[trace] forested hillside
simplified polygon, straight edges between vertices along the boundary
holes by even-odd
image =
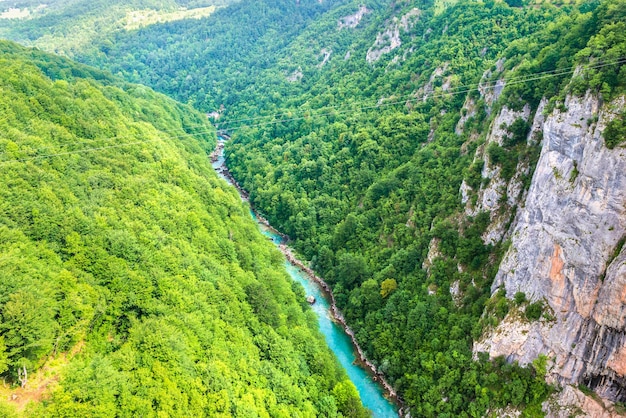
[[[623,145],[625,130],[623,96],[626,83],[626,2],[620,0],[588,1],[388,1],[244,0],[201,21],[184,20],[116,34],[75,55],[81,60],[107,69],[134,82],[141,82],[204,111],[221,113],[217,124],[234,138],[227,146],[228,163],[233,174],[250,193],[252,203],[278,228],[293,238],[292,244],[333,287],[337,301],[370,359],[383,371],[411,408],[412,416],[481,416],[512,405],[530,417],[542,414],[541,405],[552,389],[544,383],[544,375],[555,365],[544,356],[532,357],[527,367],[473,351],[475,341],[496,328],[508,314],[526,324],[555,322],[557,314],[540,295],[492,286],[502,259],[511,246],[511,228],[529,190],[543,144],[543,121],[568,113],[567,102],[605,103],[612,116],[602,127],[601,146],[612,150]],[[598,126],[600,109],[574,116],[573,127]],[[574,188],[579,168],[561,172],[553,166],[553,177]],[[588,184],[581,194],[597,189]]]
[[[324,343],[300,287],[291,282],[284,269],[282,255],[261,235],[235,191],[215,176],[207,157],[215,144],[215,133],[202,115],[142,86],[125,84],[100,71],[2,41],[0,45],[0,221],[0,371],[6,384],[1,390],[0,415],[49,417],[169,416],[366,416],[355,389]]]
[[[234,139],[228,151],[232,172],[251,193],[252,200],[278,227],[297,240],[294,245],[332,285],[340,305],[357,332],[358,339],[403,395],[416,416],[479,416],[499,406],[516,405],[530,415],[537,415],[547,390],[536,382],[545,372],[539,357],[531,369],[517,370],[501,363],[494,365],[472,352],[473,342],[512,311],[527,321],[555,321],[545,302],[514,289],[492,292],[493,279],[510,244],[505,234],[530,183],[540,149],[541,137],[529,135],[534,116],[550,114],[555,107],[564,112],[566,95],[600,94],[608,102],[624,92],[626,45],[623,33],[626,3],[610,1],[578,7],[513,8],[504,3],[460,2],[437,15],[428,5],[412,2],[369,25],[341,29],[335,19],[311,27],[282,58],[283,71],[301,64],[305,93],[260,101],[279,116],[240,123],[226,121],[221,127],[233,129]],[[371,32],[348,46],[340,43],[347,30]],[[331,59],[323,65],[321,50],[332,51]],[[620,142],[625,139],[607,129],[607,133]],[[316,42],[318,33],[334,34]],[[248,114],[248,102],[237,108]],[[623,125],[623,114],[612,125]],[[571,81],[576,67],[582,68]],[[537,111],[543,98],[548,102]]]
[[[289,90],[282,90],[290,85],[282,72],[277,70],[279,59],[294,38],[310,25],[344,1],[290,0],[264,0],[256,2],[243,1],[217,11],[211,18],[200,21],[185,20],[144,28],[130,32],[118,32],[110,39],[102,40],[75,57],[79,60],[99,67],[104,67],[128,80],[144,83],[185,103],[189,103],[202,110],[219,110],[224,106],[227,113],[248,105],[250,114],[255,114],[265,107],[261,105],[261,100],[270,106]]]

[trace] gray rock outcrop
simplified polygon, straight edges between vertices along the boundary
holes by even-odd
[[[345,16],[338,20],[338,29],[349,28],[356,28],[359,24],[365,14],[370,13],[370,10],[364,5],[360,5],[359,10],[355,13],[351,15]]]
[[[465,215],[474,216],[481,212],[490,212],[491,223],[482,237],[485,244],[495,244],[503,239],[506,233],[510,218],[509,211],[502,215],[500,210],[503,204],[511,208],[517,205],[523,189],[522,178],[528,171],[528,167],[522,167],[523,163],[518,163],[515,175],[507,181],[501,177],[501,168],[491,162],[487,150],[490,144],[502,145],[505,137],[509,135],[507,128],[519,118],[529,120],[531,114],[530,107],[526,105],[521,111],[515,111],[504,105],[492,122],[484,145],[476,151],[475,160],[479,159],[484,161],[481,177],[490,180],[476,191],[477,198],[475,203],[470,202],[469,196],[472,190],[464,180],[461,186],[460,191],[465,208]]]
[[[586,395],[581,391],[571,385],[567,385],[559,392],[555,394],[547,401],[543,405],[543,411],[547,417],[556,418],[584,417],[601,418],[615,418],[621,416],[610,403],[606,403],[601,400]]]
[[[382,32],[378,33],[375,42],[368,50],[366,56],[366,61],[371,64],[379,60],[383,55],[388,53],[401,46],[402,42],[400,36],[400,31],[408,32],[413,27],[414,23],[422,13],[419,9],[415,8],[408,12],[399,19],[395,17],[389,22],[386,29]]]
[[[524,292],[531,301],[543,300],[550,315],[541,320],[529,323],[511,315],[481,341],[475,344],[474,351],[488,351],[492,356],[503,355],[524,365],[543,353],[554,360],[548,380],[562,384],[584,384],[608,400],[626,401],[626,251],[621,249],[626,232],[626,149],[617,147],[611,151],[605,146],[602,133],[606,125],[615,115],[611,109],[624,106],[624,97],[611,105],[602,105],[596,96],[588,94],[584,98],[568,97],[565,103],[566,111],[555,110],[543,121],[536,115],[532,130],[543,132],[542,151],[523,207],[519,212],[512,234],[512,244],[501,264],[493,286],[494,291],[503,286],[511,299],[516,292]]]

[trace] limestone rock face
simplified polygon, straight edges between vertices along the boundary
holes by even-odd
[[[626,234],[626,149],[618,147],[610,151],[605,145],[602,134],[606,124],[616,116],[611,109],[624,106],[624,97],[611,105],[602,105],[596,97],[589,94],[583,98],[567,97],[564,112],[555,110],[543,120],[535,118],[532,131],[542,130],[543,136],[542,151],[523,207],[518,212],[511,236],[512,244],[501,264],[493,286],[494,291],[502,285],[511,299],[517,291],[524,292],[531,301],[543,300],[552,317],[527,324],[521,319],[506,318],[489,336],[475,346],[475,351],[486,351],[493,355],[505,355],[508,359],[528,363],[542,353],[555,359],[548,379],[564,384],[585,384],[604,398],[616,401],[626,401],[626,250],[620,249]]]
[[[500,96],[505,86],[505,81],[501,78],[495,81],[490,81],[490,79],[495,73],[490,70],[486,70],[482,77],[479,86],[479,90],[487,105],[487,113],[491,114],[491,108],[494,103]],[[496,67],[495,72],[496,74],[501,73],[504,67],[504,59],[499,59],[496,63]]]
[[[485,244],[495,244],[501,240],[507,232],[507,225],[510,217],[498,215],[503,202],[511,208],[517,205],[523,188],[522,178],[527,172],[527,167],[522,167],[519,163],[515,175],[507,182],[500,176],[501,168],[490,161],[487,151],[488,146],[493,143],[501,146],[508,133],[507,128],[519,118],[529,120],[532,112],[527,104],[521,111],[515,111],[504,105],[495,117],[490,127],[485,144],[476,151],[475,159],[482,159],[484,164],[481,176],[484,180],[489,178],[489,182],[478,190],[476,204],[469,203],[469,187],[464,181],[460,189],[462,201],[465,205],[465,213],[469,216],[474,216],[481,212],[490,212],[491,223],[482,238]],[[506,194],[506,202],[501,201]]]
[[[399,19],[395,17],[388,23],[386,29],[382,32],[378,33],[374,43],[367,52],[366,61],[371,64],[379,60],[383,55],[388,53],[401,46],[402,42],[400,37],[401,31],[405,32],[409,32],[421,14],[421,10],[414,8]]]
[[[358,11],[354,14],[343,17],[338,21],[338,29],[349,28],[356,28],[359,24],[365,14],[370,13],[370,10],[364,5],[360,5]]]
[[[547,417],[558,418],[569,418],[574,416],[596,418],[615,418],[621,416],[610,404],[586,395],[571,385],[567,385],[562,391],[556,394],[542,405]]]
[[[455,133],[459,136],[463,134],[465,125],[468,120],[476,115],[476,103],[474,99],[468,96],[463,106],[464,113],[462,113],[460,118],[455,128]]]

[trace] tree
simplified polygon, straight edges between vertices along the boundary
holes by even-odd
[[[381,284],[380,289],[380,293],[383,299],[390,295],[391,293],[397,289],[397,284],[396,280],[392,278],[389,278],[384,280]]]
[[[365,418],[370,416],[367,410],[360,404],[357,390],[353,383],[347,379],[338,383],[333,389],[333,395],[336,399],[339,411],[346,417],[355,418]]]

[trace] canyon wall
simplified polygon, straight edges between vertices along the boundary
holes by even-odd
[[[589,93],[583,97],[568,97],[562,108],[557,108],[534,124],[532,131],[539,129],[543,137],[541,154],[525,199],[518,208],[517,215],[508,233],[511,244],[501,264],[493,285],[494,292],[503,287],[511,300],[517,292],[523,292],[530,302],[543,301],[543,315],[538,321],[528,321],[523,313],[524,306],[513,308],[504,320],[475,344],[474,351],[486,351],[492,356],[504,355],[509,360],[526,364],[543,354],[549,357],[548,381],[561,385],[584,385],[608,401],[626,401],[626,252],[622,247],[626,233],[626,149],[618,146],[611,150],[604,143],[603,132],[606,125],[624,105],[624,97],[605,104],[596,96]],[[570,396],[573,402],[581,393]]]

